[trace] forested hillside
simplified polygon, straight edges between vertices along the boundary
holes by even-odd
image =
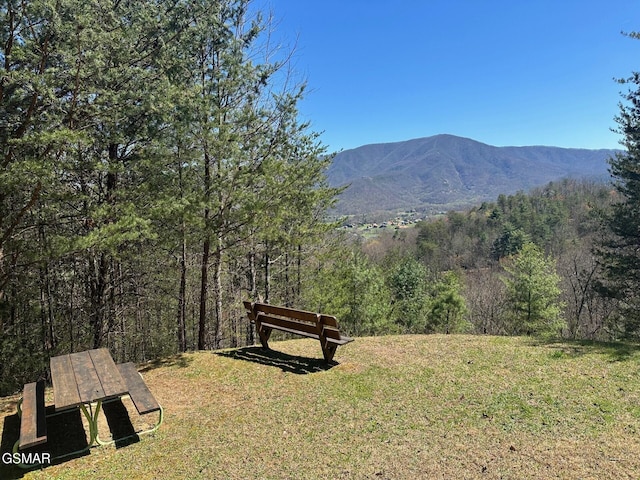
[[[380,215],[403,211],[416,211],[424,215],[443,210],[458,209],[493,200],[500,194],[512,194],[566,178],[601,180],[608,176],[606,160],[615,154],[615,150],[593,150],[537,146],[517,147],[497,147],[466,138],[444,134],[399,142],[367,145],[337,153],[328,170],[328,179],[332,186],[348,186],[337,203],[336,212],[345,215]]]
[[[425,221],[412,228],[399,228],[370,239],[356,241],[340,260],[325,268],[315,301],[318,307],[336,312],[354,334],[453,332],[468,332],[495,334],[531,334],[607,340],[623,337],[629,333],[617,313],[617,302],[599,291],[602,274],[596,251],[604,233],[601,224],[603,215],[620,195],[605,184],[567,180],[547,185],[528,194],[500,195],[495,202],[486,202],[465,212],[451,212],[439,218]]]

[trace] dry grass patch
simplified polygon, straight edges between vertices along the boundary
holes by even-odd
[[[94,448],[89,455],[25,474],[25,478],[40,479],[178,479],[270,478],[274,479],[405,478],[567,479],[636,478],[640,477],[640,405],[639,354],[635,346],[572,343],[534,344],[529,339],[435,335],[362,338],[337,350],[338,365],[326,369],[316,341],[296,340],[274,343],[275,352],[266,353],[254,346],[242,349],[188,354],[141,367],[148,385],[166,410],[165,422],[156,434],[121,448],[107,447]],[[16,399],[0,398],[0,421],[13,416],[6,408]]]

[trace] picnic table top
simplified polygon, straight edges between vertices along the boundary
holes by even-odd
[[[53,357],[50,360],[51,375],[54,393],[54,403],[57,411],[128,394],[127,386],[107,348],[102,348]]]

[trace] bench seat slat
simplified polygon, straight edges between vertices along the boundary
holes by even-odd
[[[337,345],[344,345],[354,340],[353,338],[347,337],[343,337],[339,339],[327,338],[326,341]]]
[[[20,431],[20,439],[19,448],[24,449],[48,442],[47,441],[44,390],[44,380],[32,383],[26,384],[24,388],[22,406],[22,411]]]
[[[328,342],[334,343],[339,345],[343,345],[352,341],[353,341],[353,338],[341,335],[338,328],[328,326],[324,326],[323,331],[323,335]]]
[[[136,408],[141,415],[160,410],[160,406],[155,398],[138,372],[134,364],[130,362],[117,365],[119,371],[127,386],[130,397]]]

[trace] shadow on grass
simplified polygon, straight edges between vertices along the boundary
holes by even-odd
[[[190,364],[192,362],[192,358],[182,354],[179,354],[168,357],[153,360],[143,365],[139,372],[143,372],[142,373],[159,368],[170,367],[187,368]]]
[[[215,352],[218,355],[229,358],[246,361],[279,368],[284,372],[299,374],[308,374],[320,372],[328,370],[338,364],[334,362],[326,363],[323,359],[295,356],[272,350],[267,350],[257,346],[251,346],[232,350]]]
[[[632,359],[636,354],[640,353],[640,345],[626,342],[603,342],[586,340],[544,339],[532,339],[530,343],[533,346],[545,346],[554,350],[552,356],[557,358],[581,356],[587,354],[599,354],[608,357],[611,362],[623,362]]]
[[[102,404],[102,411],[105,416],[114,442],[115,448],[122,448],[140,441],[139,437],[136,433],[127,409],[120,398]]]
[[[50,465],[57,465],[72,459],[81,457],[90,453],[87,449],[88,441],[79,409],[53,415],[55,411],[53,406],[46,407],[47,440],[45,444],[20,451],[26,454],[39,454],[48,453],[52,459]],[[6,462],[11,460],[5,455],[12,452],[15,443],[19,436],[20,426],[20,420],[17,414],[5,417],[0,445],[0,451],[3,456],[0,462],[0,479],[12,480],[24,477],[26,473],[34,469],[46,468],[48,464],[26,470]],[[77,453],[80,449],[85,451]]]

